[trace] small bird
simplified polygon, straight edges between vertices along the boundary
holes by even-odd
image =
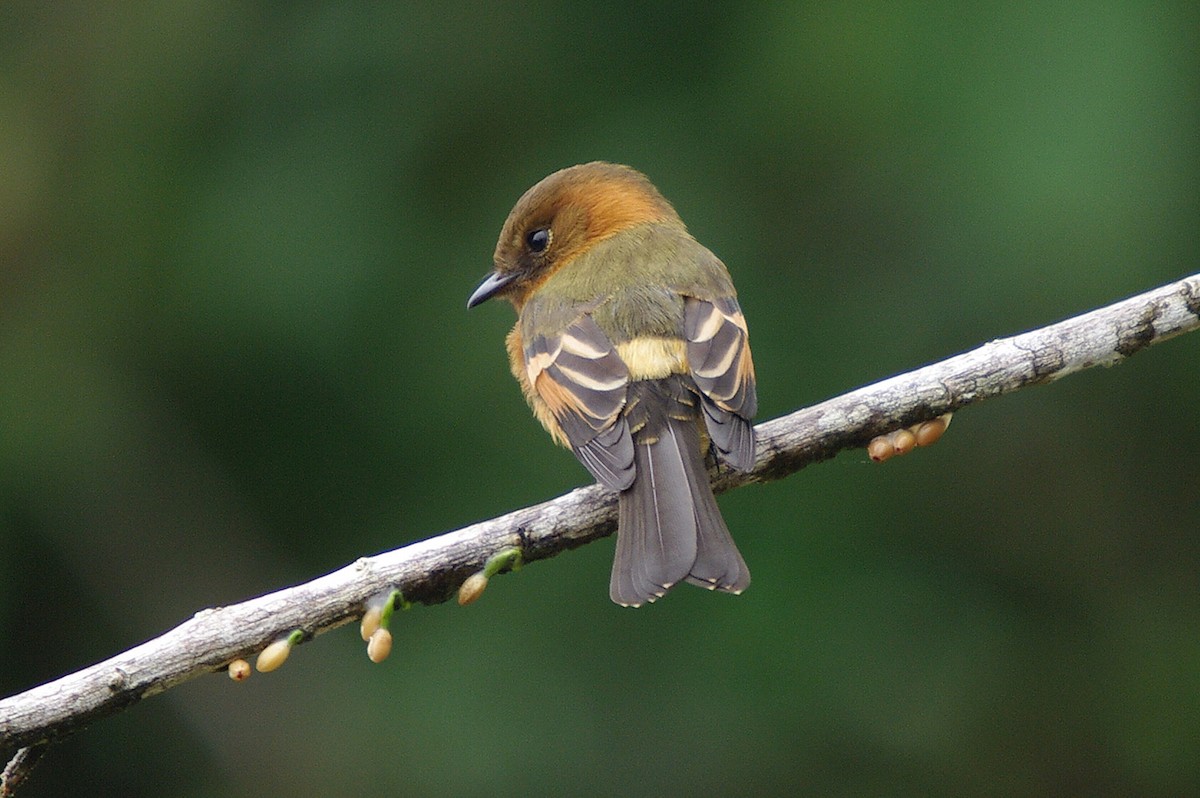
[[[750,574],[720,513],[709,482],[706,459],[710,455],[736,469],[747,472],[755,463],[756,386],[747,329],[732,282],[722,261],[690,235],[676,211],[644,175],[627,166],[595,161],[557,171],[530,188],[513,207],[498,238],[492,271],[468,299],[468,309],[496,296],[512,302],[519,318],[506,340],[512,371],[534,413],[556,442],[569,448],[601,484],[619,493],[618,533],[609,594],[616,604],[636,607],[661,597],[681,580],[738,595],[750,584]]]

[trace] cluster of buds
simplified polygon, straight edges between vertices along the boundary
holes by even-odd
[[[482,570],[472,574],[461,584],[458,593],[458,602],[460,606],[466,606],[479,598],[486,588],[490,578],[504,570],[518,570],[522,563],[522,554],[520,548],[512,547],[504,550],[489,558]]]
[[[393,639],[388,628],[394,611],[397,606],[407,610],[409,605],[398,590],[394,590],[389,593],[376,596],[368,601],[360,626],[361,637],[367,644],[367,655],[372,662],[380,663],[387,659],[391,651]]]
[[[929,446],[936,442],[948,428],[953,414],[948,413],[933,420],[919,423],[872,439],[867,448],[869,457],[876,462],[883,462],[894,456],[906,454],[918,446]]]
[[[367,601],[360,627],[361,638],[367,643],[367,655],[372,662],[380,663],[387,659],[391,652],[393,640],[389,627],[395,608],[407,609],[411,606],[398,590],[378,594]],[[464,606],[477,600],[485,589],[490,578],[500,572],[519,569],[522,563],[522,551],[516,547],[510,547],[489,558],[481,570],[469,576],[460,586],[458,593],[458,603]],[[270,672],[281,666],[287,659],[292,648],[304,638],[303,630],[297,629],[267,645],[260,653],[256,661],[256,669],[261,672]],[[248,679],[252,671],[248,661],[237,658],[228,664],[228,675],[232,680],[240,682]]]
[[[259,654],[255,664],[259,672],[266,673],[277,669],[288,659],[291,649],[303,639],[304,635],[302,630],[296,629],[266,646]],[[229,662],[226,668],[227,674],[232,681],[243,682],[249,679],[252,674],[252,668],[248,661],[242,658],[238,658]]]

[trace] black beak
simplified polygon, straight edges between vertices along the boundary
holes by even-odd
[[[468,309],[480,304],[496,295],[517,277],[517,272],[505,274],[493,271],[476,289],[469,298],[467,304]]]

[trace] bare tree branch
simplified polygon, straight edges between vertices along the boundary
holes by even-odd
[[[25,780],[36,765],[48,747],[48,743],[44,742],[19,749],[12,757],[0,775],[0,798],[10,798]]]
[[[247,656],[294,630],[300,630],[306,639],[359,618],[368,599],[398,589],[407,600],[432,604],[446,600],[467,576],[482,569],[488,558],[508,547],[520,548],[525,562],[544,559],[610,534],[615,528],[615,495],[593,484],[544,503],[358,561],[318,579],[228,607],[205,609],[167,633],[90,667],[0,701],[0,749],[8,753],[67,735],[85,724],[197,676],[222,669],[233,659]],[[758,426],[758,457],[755,469],[747,474],[723,471],[715,477],[718,491],[747,483],[779,479],[842,450],[865,445],[873,436],[1032,385],[1047,383],[1088,367],[1113,365],[1152,344],[1200,327],[1200,278],[1200,274],[1054,325],[985,344],[964,354],[874,384]]]

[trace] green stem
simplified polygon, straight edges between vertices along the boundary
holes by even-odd
[[[500,552],[488,559],[483,570],[485,577],[489,578],[505,570],[515,571],[520,569],[522,562],[522,551],[516,547],[511,547]]]

